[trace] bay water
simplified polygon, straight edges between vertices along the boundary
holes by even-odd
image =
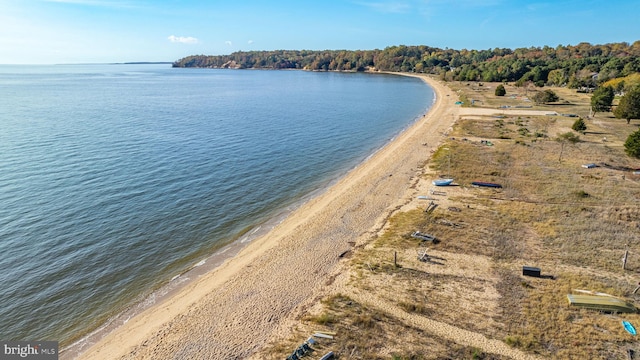
[[[429,87],[419,79],[395,75],[290,71],[175,69],[168,65],[118,64],[110,65],[0,66],[0,322],[0,340],[56,340],[66,344],[93,330],[129,306],[144,299],[229,243],[242,239],[291,210],[345,174],[426,113],[435,96]]]

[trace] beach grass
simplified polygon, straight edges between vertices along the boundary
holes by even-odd
[[[333,339],[316,338],[311,358],[317,358],[329,351],[333,351],[336,359],[409,359],[413,360],[441,358],[462,359],[493,359],[498,360],[507,358],[484,353],[481,349],[467,346],[462,346],[451,341],[424,332],[417,328],[409,328],[395,317],[362,304],[344,294],[336,294],[323,299],[324,312],[319,316],[307,316],[302,318],[299,327],[291,337],[290,341],[270,347],[265,353],[265,359],[279,359],[296,347],[296,344],[304,342],[313,331],[324,331],[335,335]],[[327,325],[322,319],[326,314],[331,314],[331,318],[337,320]],[[394,333],[398,336],[389,336]]]
[[[495,84],[466,82],[435,83],[430,79],[438,95],[432,111],[321,195],[304,204],[264,236],[252,242],[240,254],[141,315],[133,318],[86,353],[85,359],[122,358],[152,359],[173,357],[275,359],[284,359],[311,337],[315,339],[309,359],[316,359],[331,351],[336,359],[624,359],[628,350],[640,351],[636,339],[621,327],[624,319],[640,327],[640,314],[605,313],[570,307],[566,295],[577,290],[600,291],[636,304],[640,265],[640,242],[636,235],[640,226],[640,177],[629,170],[640,167],[640,161],[625,156],[622,143],[639,125],[616,119],[608,112],[589,119],[589,95],[562,88],[552,88],[561,97],[557,104],[537,105],[528,100],[538,88],[519,88],[506,83],[507,97],[494,96]],[[587,129],[574,144],[560,135],[570,132],[576,117],[561,115],[572,114],[585,118]],[[455,178],[453,186],[434,187],[431,180],[444,175]],[[523,266],[540,267],[543,277],[523,276]],[[501,184],[501,188],[473,187],[473,180]],[[437,241],[425,241],[411,236],[416,231],[432,235]],[[332,333],[333,338],[313,335],[319,332]],[[504,105],[513,108],[507,113],[498,113]],[[626,253],[627,263],[623,270],[621,258]],[[462,99],[463,106],[453,104]]]
[[[453,173],[457,186],[444,188],[446,195],[433,201],[438,205],[431,213],[425,212],[425,202],[398,211],[389,220],[383,232],[371,237],[369,243],[357,250],[350,260],[350,292],[373,292],[382,302],[394,304],[405,313],[426,317],[495,339],[526,354],[555,359],[597,359],[624,358],[628,349],[640,350],[635,341],[620,325],[622,318],[640,326],[640,314],[611,314],[569,307],[566,295],[577,289],[602,292],[635,302],[634,289],[640,269],[640,241],[636,234],[640,228],[640,177],[632,175],[629,169],[640,167],[640,163],[624,154],[622,144],[628,134],[638,128],[606,113],[587,120],[588,129],[576,144],[561,144],[557,135],[570,131],[575,118],[555,115],[534,116],[514,115],[461,117],[445,142],[432,155],[420,178],[425,183],[445,172]],[[301,319],[303,329],[315,325],[326,326],[340,334],[330,346],[340,359],[434,359],[438,358],[497,359],[501,356],[475,347],[461,346],[451,339],[438,338],[400,318],[357,302],[345,293],[324,298],[319,314]],[[521,105],[558,113],[572,113],[587,118],[589,97],[569,89],[554,88],[562,100],[557,105],[533,105],[522,90],[508,84],[506,93],[518,96],[497,99],[492,92],[496,84],[454,83],[449,85],[466,103],[472,99],[481,107],[514,106]],[[522,265],[540,266],[543,278],[522,277]],[[416,230],[434,235],[439,241],[427,244],[409,235]],[[503,189],[473,188],[470,183],[477,180],[500,183]],[[418,261],[420,250],[429,251],[431,262]],[[621,259],[626,250],[628,254],[626,269],[622,269]],[[276,347],[271,347],[267,353],[281,357]],[[600,164],[597,168],[587,169],[581,166],[588,163]],[[299,341],[304,335],[297,333],[291,336]]]

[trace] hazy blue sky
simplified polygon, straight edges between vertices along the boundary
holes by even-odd
[[[243,50],[307,49],[311,50],[334,49],[380,49],[394,45],[425,45],[442,48],[466,49],[511,48],[538,46],[574,45],[583,42],[599,44],[640,40],[640,0],[544,0],[539,2],[512,0],[382,0],[267,1],[247,0],[234,1],[155,0],[0,0],[0,64],[22,64],[148,61],[173,61],[192,54],[218,55]]]

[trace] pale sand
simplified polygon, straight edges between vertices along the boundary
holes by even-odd
[[[390,214],[408,202],[413,195],[412,190],[422,172],[420,166],[443,139],[457,118],[460,108],[453,104],[458,98],[449,88],[429,78],[421,77],[436,91],[437,99],[428,114],[325,192],[302,206],[266,235],[254,241],[238,254],[213,271],[192,282],[177,294],[138,315],[89,348],[80,359],[240,359],[249,357],[267,343],[271,337],[283,335],[294,319],[294,314],[300,314],[324,293],[327,287],[340,272],[341,254],[366,241],[383,227]]]

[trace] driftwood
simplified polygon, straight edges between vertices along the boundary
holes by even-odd
[[[411,234],[411,237],[419,239],[425,241],[429,241],[434,242],[436,239],[436,237],[432,235],[424,233],[421,233],[420,231],[416,231]]]
[[[439,224],[456,228],[460,228],[465,226],[465,224],[461,223],[457,223],[444,219],[439,219],[435,221],[438,225]]]
[[[429,260],[429,255],[427,254],[428,248],[425,248],[422,252],[421,254],[419,250],[418,253],[418,260],[424,262],[430,261]]]
[[[431,201],[425,210],[426,213],[430,213],[434,211],[438,206],[438,204],[434,203],[435,202]]]
[[[447,261],[444,258],[428,254],[429,248],[422,246],[420,246],[417,250],[416,248],[417,254],[417,260],[421,262],[428,263],[436,265],[444,265],[443,261]]]
[[[429,196],[428,196],[420,195],[422,196],[418,196],[417,199],[422,200],[436,200],[436,199]]]

